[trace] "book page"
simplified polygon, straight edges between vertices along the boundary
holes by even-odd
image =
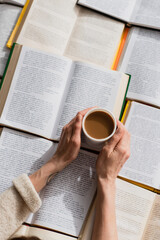
[[[91,208],[88,216],[85,223],[84,222],[83,228],[79,236],[78,240],[91,240],[92,235],[92,231],[94,223],[95,214],[96,198],[95,198]]]
[[[154,203],[152,210],[152,211],[148,220],[144,234],[142,240],[159,240],[160,238],[160,196],[158,195],[156,195]]]
[[[31,2],[33,2],[18,38],[16,42],[23,45],[40,49],[50,52],[68,56],[74,60],[80,60],[93,63],[110,68],[112,65],[122,34],[124,28],[124,24],[109,18],[103,16],[90,10],[83,9],[76,5],[76,0],[48,0],[44,2],[43,0],[36,0]]]
[[[127,98],[144,102],[157,106],[160,106],[160,80],[159,82],[160,74],[160,44],[159,40],[160,36],[160,32],[158,31],[152,30],[133,27],[130,34],[128,44],[122,60],[121,65],[118,69],[123,72],[131,74],[131,80],[129,88],[127,95]]]
[[[31,135],[17,131],[5,128],[4,127],[2,133],[0,137],[0,179],[1,177],[0,186],[0,194],[12,185],[12,180],[22,173],[31,174],[35,171],[39,169],[43,164],[49,160],[55,151],[55,146],[53,142],[46,140],[42,138]]]
[[[160,113],[159,109],[158,109],[141,104],[133,102],[125,125],[127,129],[131,135],[131,155],[125,164],[120,172],[120,176],[122,176],[128,179],[136,181],[160,190],[160,165],[159,161],[160,151]]]
[[[39,228],[26,226],[22,225],[20,228],[12,237],[22,237],[20,236],[30,237],[34,236],[38,237],[42,240],[75,240],[75,238],[73,237],[67,236],[63,234],[54,232],[52,231]]]
[[[96,179],[95,166],[97,155],[81,150],[76,160],[75,160],[61,172],[57,174],[54,178],[45,188],[41,193],[41,196],[43,200],[42,206],[38,212],[33,216],[32,224],[34,224],[42,226],[63,232],[77,237],[79,234],[88,211],[94,196],[96,189]]]
[[[136,0],[130,0],[132,1],[124,0],[87,0],[78,0],[78,3],[83,5],[101,12],[112,16],[123,20],[128,22],[130,18],[132,12],[136,3]]]
[[[156,0],[149,1],[147,0],[137,0],[132,14],[129,21],[131,24],[135,24],[143,26],[145,26],[153,28],[160,29],[160,17],[159,12],[160,6],[160,2]]]
[[[119,72],[114,71],[103,68],[99,68],[93,65],[86,64],[78,62],[75,62],[73,75],[72,76],[68,92],[61,115],[58,128],[56,133],[56,137],[60,136],[61,131],[62,127],[72,119],[77,113],[77,112],[90,107],[97,106],[108,109],[108,110],[113,111],[115,105],[118,92],[121,80],[123,74]],[[119,115],[115,117],[119,118]]]
[[[67,59],[63,57],[56,56],[39,51],[23,47],[19,58],[15,73],[13,77],[12,82],[4,108],[1,116],[0,123],[6,125],[11,126],[15,128],[24,130],[43,136],[47,138],[51,138],[54,125],[61,103],[62,98],[64,94],[67,78],[69,74],[72,62],[72,61]]]
[[[136,186],[119,179],[117,179],[116,184],[116,215],[117,221],[118,239],[121,240],[142,240],[142,235],[148,218],[154,202],[155,196],[155,194],[149,191]],[[91,229],[93,224],[94,212],[94,208],[92,211],[92,217],[90,213],[91,218],[90,218],[88,223],[87,223],[83,233],[82,234],[82,240],[91,240],[92,231]],[[144,240],[148,240],[150,239],[146,239]]]
[[[117,219],[118,237],[119,240],[125,240],[123,239],[132,240],[141,240],[141,239],[147,219],[149,215],[155,198],[155,194],[149,191],[136,186],[121,180],[117,180],[116,205],[116,215]]]
[[[35,48],[49,52],[61,54],[62,55],[67,44],[70,35],[76,20],[79,9],[77,6],[75,7],[76,0],[38,0],[34,0],[31,7],[27,17],[24,25],[18,38],[16,42],[23,45]]]
[[[6,44],[11,33],[17,20],[22,8],[11,5],[4,4],[0,4],[0,42],[0,76],[2,76],[6,65],[10,50],[6,47]]]
[[[66,49],[64,55],[69,57],[75,60],[80,60],[100,65],[106,67],[111,68],[114,60],[115,55],[119,45],[124,28],[124,24],[107,17],[100,14],[87,9],[81,8],[74,27]]]

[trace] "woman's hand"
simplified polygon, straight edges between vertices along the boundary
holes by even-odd
[[[96,209],[94,226],[92,236],[92,240],[118,240],[117,228],[116,224],[115,201],[115,191],[116,193],[115,182],[116,178],[120,170],[125,162],[129,157],[130,153],[130,135],[124,127],[123,124],[117,121],[118,128],[113,136],[106,144],[103,148],[98,157],[96,165],[97,175],[98,179],[97,190]]]
[[[52,162],[56,169],[54,170],[57,172],[61,171],[64,168],[70,163],[74,160],[75,160],[79,152],[81,143],[81,138],[82,122],[84,115],[92,108],[89,108],[79,112],[68,124],[64,126],[60,139],[57,150],[53,157],[52,158],[49,162]]]
[[[30,178],[37,192],[39,192],[46,184],[51,175],[54,176],[54,174],[62,170],[70,163],[76,158],[79,152],[81,143],[81,136],[82,122],[84,115],[92,108],[89,108],[79,112],[68,124],[64,126],[57,149],[57,150],[51,159],[43,166],[40,169],[30,176]]]
[[[117,129],[115,133],[112,138],[108,141],[101,151],[98,157],[96,165],[98,180],[102,180],[111,182],[115,182],[115,180],[120,170],[130,155],[130,135],[121,122],[117,121]]]

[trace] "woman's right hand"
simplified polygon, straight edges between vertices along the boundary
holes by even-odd
[[[98,179],[100,181],[112,183],[114,183],[119,172],[122,167],[130,155],[130,135],[123,125],[120,121],[117,121],[117,129],[115,133],[112,138],[108,141],[101,151],[99,155],[97,160],[96,167]]]

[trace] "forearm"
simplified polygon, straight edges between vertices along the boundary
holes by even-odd
[[[92,240],[118,240],[116,223],[115,204],[115,183],[113,182],[109,182],[102,180],[98,180],[96,206],[96,210],[94,226],[92,236]]]
[[[37,192],[40,192],[46,185],[50,176],[53,174],[53,178],[54,176],[54,175],[57,171],[56,165],[51,161],[48,162],[38,170],[36,172],[29,176],[30,179]]]

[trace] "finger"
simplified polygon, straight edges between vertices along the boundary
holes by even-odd
[[[130,154],[130,135],[126,129],[125,132],[123,136],[120,140],[116,147],[116,150],[120,156],[123,156],[123,162],[124,162],[129,158]]]
[[[77,115],[65,126],[73,124],[75,121],[76,116],[79,114],[83,115],[82,116],[82,117],[90,110],[94,108],[97,108],[97,106],[93,106],[95,107],[88,108],[81,111],[77,113]]]
[[[61,139],[59,140],[64,139],[64,135],[66,135],[66,133],[67,133],[69,128],[74,122],[76,117],[75,116],[72,120],[71,118],[71,121],[63,127],[60,138]],[[70,131],[69,130],[69,132],[70,132]]]
[[[76,117],[73,125],[72,138],[73,141],[79,141],[81,137],[82,122],[83,117],[82,116],[81,114],[78,114]]]
[[[97,108],[97,106],[93,106],[95,107],[91,107],[83,110],[78,113],[78,114],[76,115],[81,114],[83,118],[85,114],[90,110],[94,108]]]
[[[76,116],[72,119],[71,120],[66,126],[66,127],[72,125],[74,123]]]
[[[64,129],[62,129],[62,130],[59,142],[61,142],[64,136]]]
[[[107,141],[105,147],[107,150],[109,154],[114,151],[115,148],[122,137],[124,133],[125,129],[123,125],[120,121],[117,121],[117,128],[115,133],[112,138]]]
[[[66,141],[67,138],[67,142],[71,137],[73,132],[73,128],[77,115],[80,115],[79,114],[78,112],[77,114],[72,120],[71,118],[71,121],[63,127],[60,138],[60,142],[62,143],[62,142]]]
[[[71,122],[74,120],[72,119],[70,123],[66,125],[64,126],[61,134],[60,141],[59,143],[61,143],[61,145],[65,144],[70,141],[70,139],[72,135],[72,123]]]
[[[69,143],[70,140],[72,136],[73,128],[73,124],[68,124],[68,126],[66,128],[65,137],[68,143]]]
[[[66,124],[62,129],[60,137],[59,144],[63,141],[65,132]]]

